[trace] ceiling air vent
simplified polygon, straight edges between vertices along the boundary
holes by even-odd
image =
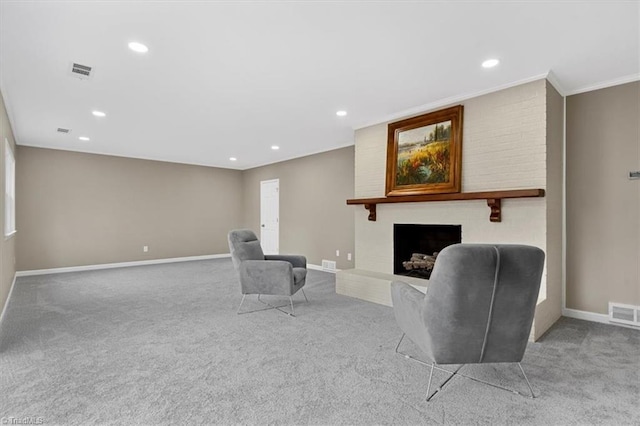
[[[59,133],[63,133],[66,134],[70,133],[71,130],[66,128],[57,128],[57,132]]]
[[[93,68],[89,66],[83,65],[76,63],[71,63],[70,74],[76,78],[85,79],[90,79],[93,75]]]

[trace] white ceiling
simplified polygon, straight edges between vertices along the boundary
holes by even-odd
[[[640,2],[631,2],[396,2],[198,2],[56,1],[0,1],[0,83],[18,144],[240,169],[245,169],[353,144],[353,129],[413,111],[544,76],[551,71],[564,94],[640,78]],[[84,82],[68,74],[71,61],[95,67],[95,77]],[[145,43],[151,50],[143,56],[126,48],[133,39]],[[502,61],[494,70],[483,69],[479,63],[493,56]],[[59,126],[73,129],[69,135],[55,133]],[[94,109],[108,113],[104,119],[91,116]],[[347,117],[336,117],[336,110],[348,110]],[[90,143],[77,140],[83,134],[91,138]]]

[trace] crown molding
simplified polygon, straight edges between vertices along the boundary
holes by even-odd
[[[592,91],[606,88],[637,81],[640,81],[640,73],[637,73],[614,79],[588,86],[586,86],[576,89],[567,92],[565,96],[569,96]]]
[[[524,84],[543,79],[546,79],[558,92],[561,96],[565,97],[577,94],[610,87],[632,82],[636,81],[640,81],[640,73],[626,76],[571,90],[567,90],[553,71],[550,69],[547,73],[537,75],[488,89],[474,92],[470,92],[436,101],[431,103],[425,104],[408,109],[370,121],[365,122],[354,126],[354,130],[358,130],[375,125],[381,124],[427,111],[439,108],[470,99],[495,92]]]
[[[547,81],[551,84],[562,97],[566,97],[566,91],[555,74],[552,70],[549,70],[546,77]]]
[[[421,113],[446,106],[466,100],[495,92],[513,87],[547,78],[550,73],[544,73],[502,85],[493,87],[489,89],[473,92],[466,93],[439,100],[431,103],[425,104],[408,109],[386,116],[354,126],[354,130],[358,130],[375,125]]]

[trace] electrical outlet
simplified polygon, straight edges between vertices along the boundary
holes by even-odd
[[[338,250],[336,250],[336,257],[339,257],[340,255],[340,251]]]
[[[350,261],[352,260],[352,255],[353,254],[349,253],[347,255],[347,260]]]
[[[143,246],[143,252],[148,252],[148,246]]]

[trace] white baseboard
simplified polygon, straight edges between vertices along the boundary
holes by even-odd
[[[334,274],[341,270],[340,269],[330,270],[326,270],[321,267],[323,266],[312,264],[307,264],[307,269],[309,269],[321,271],[325,272],[334,273]]]
[[[638,326],[629,325],[615,322],[611,322],[608,315],[595,313],[584,311],[565,308],[562,311],[562,315],[567,317],[610,325],[620,327],[633,329],[638,330]]]
[[[0,328],[1,326],[6,314],[7,308],[9,304],[16,281],[17,273],[14,276],[10,289],[10,290],[7,295],[7,299],[5,300],[3,308],[1,313],[0,314]]]
[[[42,275],[94,270],[118,268],[127,267],[182,262],[213,259],[230,257],[229,253],[222,254],[195,256],[173,258],[159,259],[103,264],[89,265],[70,267],[65,267],[46,269],[19,271],[15,273],[17,277]]]
[[[571,318],[601,323],[614,325],[618,325],[609,322],[609,316],[605,314],[600,314],[591,312],[565,308],[562,311],[562,315]]]

